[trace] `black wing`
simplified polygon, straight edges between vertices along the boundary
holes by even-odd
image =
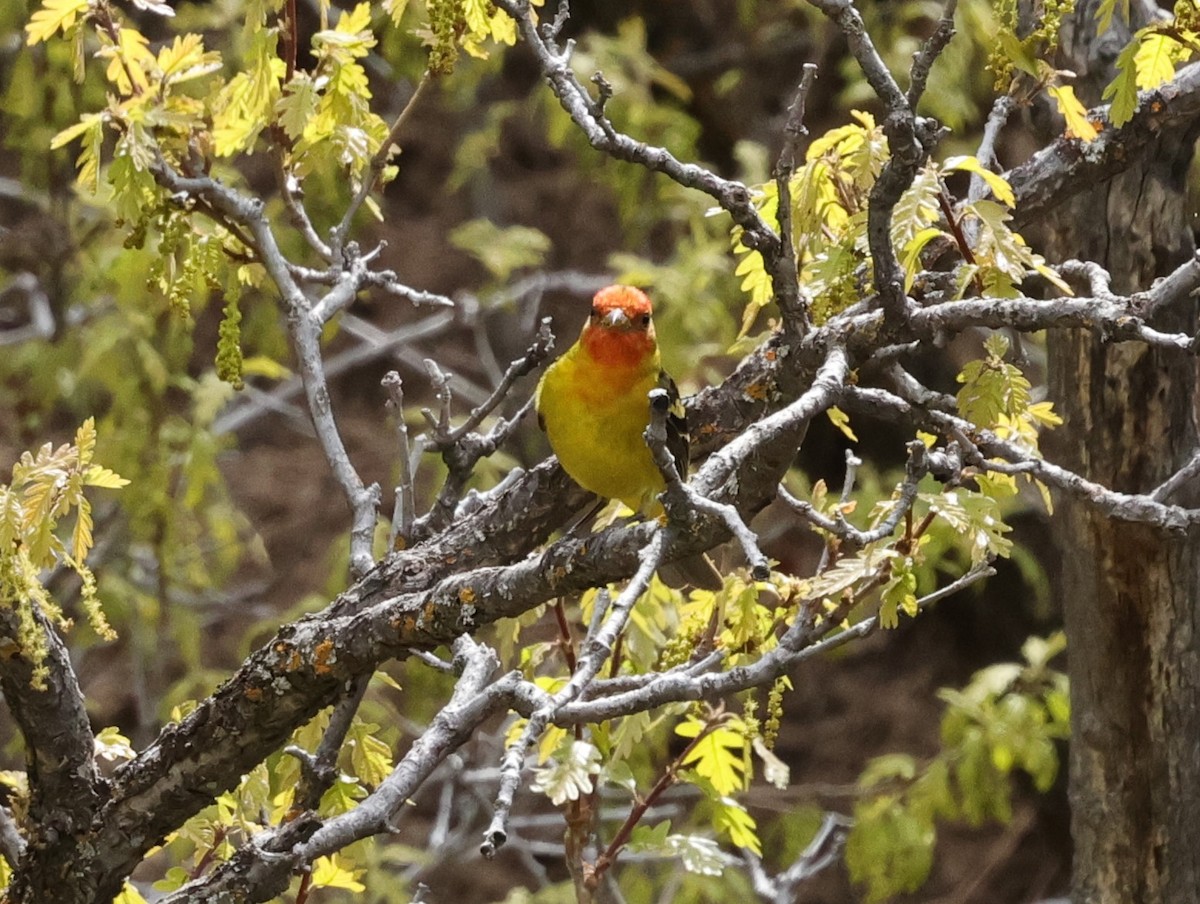
[[[672,455],[678,472],[683,480],[687,479],[689,464],[689,438],[686,411],[676,385],[671,377],[664,371],[659,372],[659,386],[668,393],[669,402],[666,426],[667,436],[667,447]]]

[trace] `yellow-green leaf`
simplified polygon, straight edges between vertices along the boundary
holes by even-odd
[[[84,478],[85,485],[105,488],[118,489],[128,485],[130,481],[121,477],[110,469],[97,465],[91,465],[85,473]]]
[[[709,780],[719,794],[728,795],[744,789],[749,776],[747,772],[748,745],[744,734],[731,728],[732,723],[716,728],[702,738],[684,759],[684,764],[693,766],[699,775]],[[684,737],[697,737],[706,727],[702,721],[692,718],[676,727],[676,733]]]
[[[407,6],[408,0],[383,0],[383,8],[388,13],[392,20],[393,24],[399,26]]]
[[[1157,32],[1151,32],[1142,36],[1134,56],[1137,88],[1142,89],[1154,88],[1173,78],[1177,64],[1189,57],[1192,51],[1173,37]]]
[[[1058,109],[1066,123],[1067,134],[1086,142],[1092,142],[1101,129],[1100,125],[1090,120],[1087,115],[1087,110],[1078,98],[1072,86],[1048,86],[1047,91],[1054,99]]]
[[[102,123],[102,114],[92,113],[85,113],[78,122],[57,133],[51,140],[50,149],[55,150],[63,147],[89,130],[96,128]]]
[[[974,156],[964,155],[948,158],[943,165],[943,171],[964,171],[977,175],[984,180],[995,196],[997,200],[1009,207],[1015,207],[1015,196],[1009,183],[1001,176],[989,170]]]
[[[850,426],[850,420],[848,415],[840,409],[835,406],[828,409],[826,413],[833,425],[844,435],[853,442],[857,442],[858,438]]]
[[[27,38],[27,45],[32,46],[49,39],[60,30],[64,33],[74,25],[77,17],[86,12],[89,5],[89,0],[44,0],[42,8],[34,12],[26,28]]]
[[[345,858],[336,854],[329,857],[322,857],[314,862],[311,877],[311,886],[315,888],[325,887],[340,888],[356,893],[365,891],[367,887],[358,881],[358,876],[362,874],[362,870],[344,867]]]
[[[1137,70],[1135,58],[1138,47],[1136,41],[1129,44],[1119,55],[1116,62],[1118,73],[1114,79],[1105,89],[1102,96],[1105,100],[1111,100],[1109,118],[1113,125],[1119,127],[1128,122],[1132,117],[1137,105]]]

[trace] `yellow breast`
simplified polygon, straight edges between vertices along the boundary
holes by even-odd
[[[564,469],[579,485],[603,497],[618,499],[635,511],[641,509],[666,487],[642,436],[649,422],[648,393],[658,385],[659,364],[657,353],[632,367],[598,369],[582,347],[577,344],[549,367],[540,382],[537,395],[537,409],[551,445]]]

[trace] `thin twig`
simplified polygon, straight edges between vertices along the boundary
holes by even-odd
[[[374,188],[392,156],[398,148],[399,137],[405,125],[409,121],[418,102],[432,79],[430,73],[426,71],[415,88],[407,103],[394,122],[389,132],[370,162],[358,190],[347,207],[339,224],[332,230],[329,245],[335,258],[342,256],[346,238],[354,218],[364,202]]]
[[[546,360],[553,348],[554,337],[550,329],[551,318],[547,317],[542,320],[534,341],[523,356],[513,361],[506,370],[502,378],[489,398],[471,412],[467,419],[459,426],[441,435],[435,436],[436,448],[443,449],[458,442],[469,433],[477,428],[483,421],[505,398],[516,381],[536,369]]]
[[[617,638],[624,629],[635,602],[647,588],[653,575],[662,564],[666,547],[667,533],[655,524],[649,544],[639,552],[639,568],[612,605],[602,627],[584,641],[576,668],[568,682],[533,712],[517,740],[510,745],[501,764],[501,778],[492,820],[485,833],[481,851],[485,857],[491,859],[507,837],[507,823],[527,752],[561,708],[579,697],[596,676],[611,653]]]
[[[1196,451],[1188,462],[1150,493],[1150,498],[1158,502],[1165,502],[1188,483],[1200,475],[1200,451]]]
[[[338,777],[337,761],[341,750],[369,684],[370,674],[364,674],[356,678],[347,696],[335,706],[328,725],[313,755],[299,756],[303,752],[294,747],[285,748],[285,752],[290,752],[299,759],[302,767],[302,779],[296,793],[294,806],[296,810],[315,811],[323,795],[334,783]]]
[[[389,547],[394,549],[398,537],[406,538],[410,536],[413,521],[415,517],[415,501],[414,478],[407,426],[404,411],[404,398],[401,378],[396,371],[389,371],[383,378],[381,382],[387,394],[396,419],[397,449],[399,469],[399,480],[396,486],[392,522],[389,539]]]
[[[718,518],[722,521],[739,544],[751,567],[752,577],[760,582],[770,577],[770,563],[759,547],[757,538],[733,506],[708,499],[682,481],[667,443],[666,423],[671,403],[666,389],[654,389],[649,394],[650,422],[645,432],[645,438],[655,462],[667,485],[663,500],[669,518],[676,524],[687,524],[694,512]]]
[[[934,63],[955,34],[954,17],[958,0],[946,0],[941,17],[934,31],[915,55],[910,72],[910,86],[906,96],[910,109],[915,110],[924,94],[930,72]]]

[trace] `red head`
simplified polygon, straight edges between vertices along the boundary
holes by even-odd
[[[599,361],[616,366],[632,366],[640,364],[656,350],[656,340],[652,317],[651,302],[645,293],[634,287],[614,284],[601,290],[594,296],[591,314],[581,336],[581,342],[592,357]]]

